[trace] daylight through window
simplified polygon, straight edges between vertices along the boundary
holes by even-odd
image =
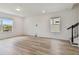
[[[13,20],[8,18],[0,18],[0,32],[11,32],[12,30],[13,24]]]

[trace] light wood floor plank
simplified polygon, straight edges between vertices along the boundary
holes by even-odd
[[[16,37],[2,40],[0,40],[0,55],[79,55],[79,48],[77,47],[70,46],[72,45],[68,42],[60,40],[45,38],[31,37],[27,36],[23,36],[21,37]]]

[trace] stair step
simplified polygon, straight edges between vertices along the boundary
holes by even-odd
[[[71,43],[74,45],[78,45],[78,43]]]
[[[72,43],[72,46],[77,47],[79,47],[79,44],[77,43]]]

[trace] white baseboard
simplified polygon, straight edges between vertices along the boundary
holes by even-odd
[[[25,35],[13,35],[13,36],[2,38],[0,40],[11,38],[16,37],[23,36]]]
[[[46,37],[36,36],[40,38],[51,39],[59,40],[69,42],[69,40],[61,39],[54,38]],[[26,36],[35,37],[35,35],[23,35]]]

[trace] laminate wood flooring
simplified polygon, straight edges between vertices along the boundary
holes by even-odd
[[[69,43],[69,42],[61,40],[46,38],[42,38],[27,36],[20,36],[22,37],[17,37],[6,39],[0,40],[0,55],[79,55],[79,48],[77,47],[70,46],[72,45]]]

